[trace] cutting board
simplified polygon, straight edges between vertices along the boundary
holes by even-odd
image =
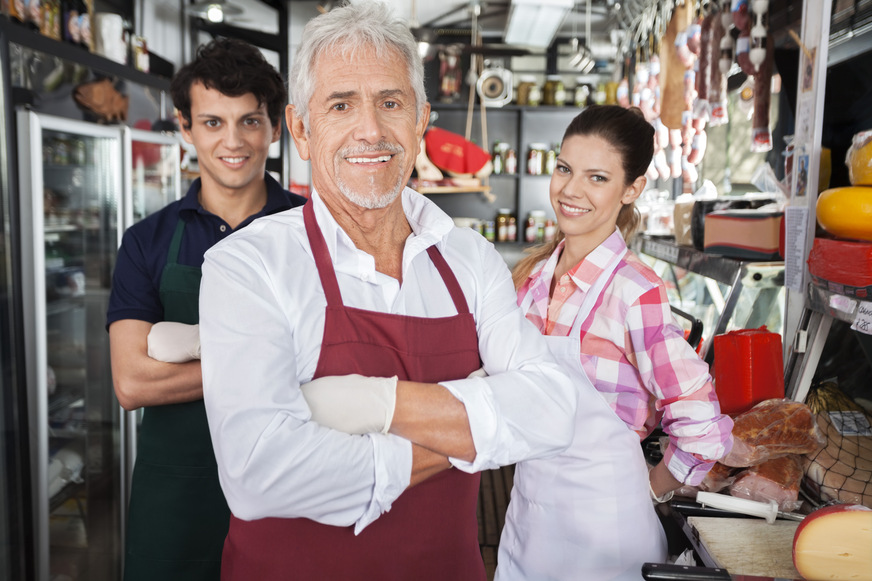
[[[691,516],[686,520],[698,533],[700,542],[720,567],[726,569],[731,575],[751,575],[789,579],[801,578],[792,563],[792,545],[796,528],[800,523],[796,521],[776,520],[772,525],[761,519],[738,519],[732,518]]]

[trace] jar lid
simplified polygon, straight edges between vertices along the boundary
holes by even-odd
[[[533,210],[529,213],[533,216],[540,216],[544,217],[547,213],[543,210]]]
[[[563,80],[561,76],[557,74],[553,74],[555,75],[548,75],[546,76],[546,80],[552,81],[556,81]]]
[[[535,83],[536,80],[534,75],[524,74],[526,75],[520,75],[518,79],[522,82]]]
[[[530,143],[530,148],[533,149],[547,149],[548,147],[546,143],[534,142],[535,143]]]
[[[498,210],[498,214],[509,214],[511,213],[511,209],[507,208],[501,208]]]

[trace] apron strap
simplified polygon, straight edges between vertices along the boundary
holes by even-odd
[[[184,220],[179,216],[167,255],[167,264],[172,264],[174,265],[178,263],[178,259],[181,241],[186,224]]]
[[[315,217],[313,204],[311,197],[303,206],[304,222],[308,238],[325,295],[329,306],[339,306],[343,304],[340,290],[334,269],[327,266],[332,264],[325,240]],[[468,314],[469,310],[467,301],[455,276],[442,255],[433,244],[426,250],[446,286],[453,301],[458,314]]]
[[[602,301],[602,295],[605,288],[612,279],[621,261],[627,253],[627,247],[623,251],[616,255],[606,267],[589,290],[580,307],[572,326],[569,336],[578,336],[582,325],[588,318],[596,305]]]
[[[469,314],[468,304],[460,286],[453,272],[438,249],[435,244],[426,249],[433,263],[439,272],[451,296],[458,314]]]
[[[333,268],[327,268],[331,263],[329,252],[322,233],[317,223],[314,213],[313,202],[311,198],[303,205],[304,222],[311,250],[312,250],[322,286],[324,290],[328,306],[339,306],[343,304],[338,282]]]

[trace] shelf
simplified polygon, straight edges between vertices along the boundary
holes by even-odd
[[[822,281],[812,279],[806,286],[806,293],[802,315],[800,319],[795,343],[790,345],[786,360],[785,373],[786,396],[799,401],[804,401],[810,389],[828,337],[835,321],[840,321],[849,325],[862,333],[870,333],[867,326],[868,316],[865,312],[859,319],[861,303],[865,302],[864,297],[850,296],[837,291],[845,289]],[[856,292],[852,287],[850,292]]]
[[[170,80],[150,73],[145,73],[127,65],[123,65],[70,43],[58,41],[31,30],[20,24],[12,22],[6,18],[0,18],[0,29],[9,41],[49,55],[80,64],[111,77],[118,77],[163,91],[169,92]]]
[[[520,111],[529,112],[542,111],[549,112],[572,111],[579,113],[584,109],[573,105],[557,106],[546,105],[532,106],[528,106],[513,104],[509,104],[502,107],[487,106],[486,111]],[[467,102],[446,103],[437,101],[431,101],[430,104],[432,110],[453,110],[466,111],[469,107]],[[480,112],[480,105],[477,101],[473,107],[473,112],[477,113]]]
[[[829,316],[841,321],[851,324],[855,321],[857,314],[860,299],[831,291],[827,288],[813,281],[808,284],[807,289],[807,297],[809,304],[809,308],[816,312]]]
[[[45,238],[47,242],[59,241],[57,238],[47,236],[50,234],[55,234],[63,232],[82,231],[82,227],[75,224],[66,223],[53,225],[46,222],[44,226],[44,231],[46,234]]]
[[[642,234],[635,237],[631,242],[632,249],[638,253],[643,253],[726,285],[732,285],[735,280],[737,271],[750,265],[783,267],[783,262],[765,262],[743,261],[700,251],[693,247],[677,245],[671,238],[665,238],[652,237]]]
[[[445,194],[468,193],[479,193],[486,194],[490,192],[491,188],[488,186],[470,187],[450,186],[438,186],[436,187],[422,187],[415,189],[418,193],[426,195],[435,194]]]
[[[62,489],[53,496],[51,498],[49,502],[49,513],[51,514],[57,510],[69,500],[78,498],[85,490],[85,482],[79,482],[71,481],[65,485]]]
[[[83,309],[85,308],[84,293],[83,294],[75,296],[48,299],[46,303],[46,316],[50,316],[62,314]]]

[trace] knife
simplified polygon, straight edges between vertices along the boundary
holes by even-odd
[[[727,570],[720,568],[698,567],[673,564],[653,563],[644,563],[642,567],[642,577],[647,581],[791,581],[779,578],[744,575],[732,575]]]

